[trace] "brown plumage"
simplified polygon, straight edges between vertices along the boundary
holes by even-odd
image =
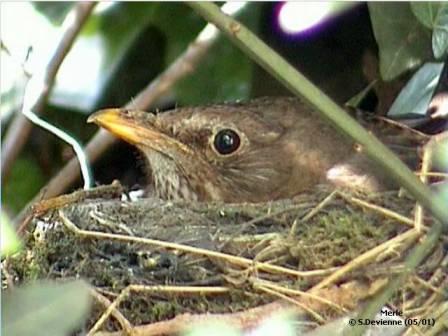
[[[147,112],[119,109],[102,110],[92,115],[89,119],[139,148],[151,166],[155,190],[161,198],[206,201],[245,202],[259,202],[291,197],[322,182],[329,181],[336,184],[371,190],[386,187],[388,183],[371,162],[362,153],[357,153],[352,143],[320,119],[318,115],[296,98],[259,98],[246,103],[237,103],[186,108],[181,108],[156,115]],[[409,140],[398,151],[409,153],[416,158],[416,149],[413,144],[409,152]]]

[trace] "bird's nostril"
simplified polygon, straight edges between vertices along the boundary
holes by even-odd
[[[122,115],[127,117],[131,116],[131,111],[127,109],[122,109],[121,111]]]

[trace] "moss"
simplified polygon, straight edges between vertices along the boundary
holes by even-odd
[[[297,234],[298,240],[290,249],[290,253],[299,260],[300,269],[320,269],[340,266],[346,263],[362,253],[387,240],[395,234],[400,227],[395,224],[388,223],[383,221],[374,214],[363,212],[354,212],[343,209],[333,209],[318,217],[305,225],[300,227]]]

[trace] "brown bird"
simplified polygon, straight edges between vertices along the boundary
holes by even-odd
[[[182,108],[158,114],[122,109],[105,109],[94,114],[87,120],[101,126],[140,149],[151,166],[153,184],[158,196],[164,199],[178,199],[202,201],[244,202],[260,202],[291,197],[319,183],[326,182],[368,190],[375,190],[390,186],[388,182],[373,163],[361,153],[356,152],[352,142],[337,132],[297,98],[273,98],[267,97],[253,100],[249,102]],[[402,145],[403,140],[399,137],[398,146],[402,152],[410,153],[415,162],[416,146]]]

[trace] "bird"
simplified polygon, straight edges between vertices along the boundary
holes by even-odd
[[[378,166],[371,161],[351,140],[338,132],[318,115],[312,108],[296,97],[262,97],[243,102],[237,102],[180,108],[156,114],[132,109],[114,108],[101,110],[91,115],[87,120],[104,128],[116,136],[136,146],[143,154],[150,167],[153,186],[158,197],[168,200],[235,203],[247,202],[256,203],[291,198],[322,183],[368,191],[376,191],[391,188],[391,182]],[[403,155],[416,161],[418,145],[422,137],[394,135],[388,136]]]

